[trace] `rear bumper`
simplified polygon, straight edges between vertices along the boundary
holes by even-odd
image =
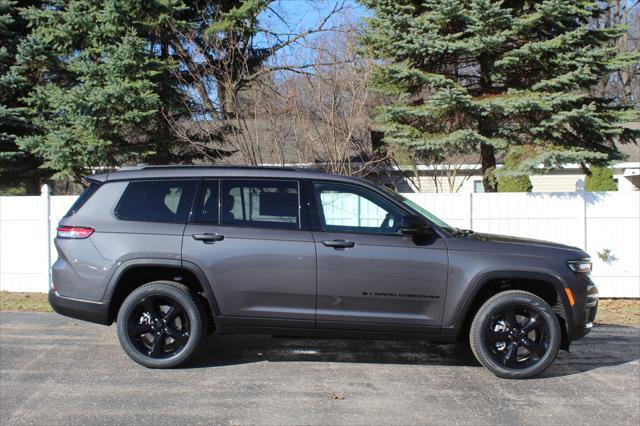
[[[68,298],[61,296],[54,291],[49,291],[48,300],[54,311],[62,315],[90,322],[106,325],[111,325],[108,312],[108,305],[100,302],[93,302],[76,299]]]

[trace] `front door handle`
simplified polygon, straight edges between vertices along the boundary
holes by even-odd
[[[206,244],[212,244],[218,241],[222,241],[224,239],[224,235],[217,234],[215,233],[205,233],[201,234],[192,234],[193,239],[204,242]]]
[[[322,241],[322,244],[328,247],[332,247],[335,249],[351,248],[355,246],[356,243],[351,241],[341,240],[335,239],[337,240],[326,240]]]

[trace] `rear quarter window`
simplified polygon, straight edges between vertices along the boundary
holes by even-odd
[[[81,208],[99,188],[101,184],[95,183],[91,183],[79,196],[67,212],[64,217],[69,217],[78,212]]]
[[[196,180],[155,180],[153,181],[133,181],[128,184],[115,210],[116,216],[122,220],[150,222],[185,223],[188,218],[196,185]]]

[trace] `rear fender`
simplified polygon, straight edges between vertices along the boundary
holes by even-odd
[[[190,262],[181,262],[180,260],[162,259],[148,259],[140,258],[127,260],[117,267],[110,279],[103,296],[102,301],[108,304],[111,313],[111,305],[113,297],[122,277],[125,273],[133,268],[144,267],[167,267],[171,268],[182,269],[192,273],[198,280],[205,294],[209,308],[214,318],[221,314],[211,286],[205,275],[198,266]],[[112,317],[109,321],[113,321]]]

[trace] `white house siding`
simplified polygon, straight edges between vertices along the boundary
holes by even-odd
[[[532,192],[574,192],[579,188],[584,188],[585,174],[579,172],[579,169],[564,169],[552,171],[547,174],[530,175],[530,179],[532,184]],[[431,171],[421,171],[422,175],[418,179],[420,183],[420,187],[412,184],[412,180],[406,179],[406,188],[399,188],[400,192],[404,190],[408,191],[432,193],[439,192],[449,193],[451,185],[446,177],[438,177],[438,186],[436,187],[433,176],[430,175]],[[461,174],[453,178],[454,185],[453,186],[454,190],[459,187],[458,193],[468,193],[475,192],[475,182],[481,182],[483,177],[479,174],[468,177]],[[613,168],[613,174],[618,183],[618,192],[631,192],[639,190],[624,174],[625,168]]]
[[[533,192],[575,192],[578,181],[584,182],[584,174],[550,174],[548,175],[534,175],[530,177],[533,188]],[[436,185],[432,176],[422,176],[419,178],[420,184],[420,190],[416,188],[416,192],[425,192],[429,193],[436,192],[451,192],[449,183],[446,177],[438,178],[438,187],[436,191]],[[466,178],[463,176],[457,176],[453,179],[455,183],[454,188],[460,186],[459,193],[467,193],[474,192],[474,182],[483,180],[481,175],[476,175]]]
[[[450,192],[450,185],[448,179],[445,177],[438,177],[438,187],[436,191],[436,185],[432,176],[420,176],[419,180],[420,182],[420,189],[415,188],[416,192],[444,192],[449,193]],[[472,176],[468,178],[464,176],[457,176],[453,178],[454,186],[453,184],[454,190],[460,186],[459,192],[474,192],[473,187],[473,180],[481,179],[481,176]]]
[[[549,174],[545,175],[534,175],[529,177],[532,184],[533,192],[575,192],[577,185],[583,186],[585,175],[583,174]]]

